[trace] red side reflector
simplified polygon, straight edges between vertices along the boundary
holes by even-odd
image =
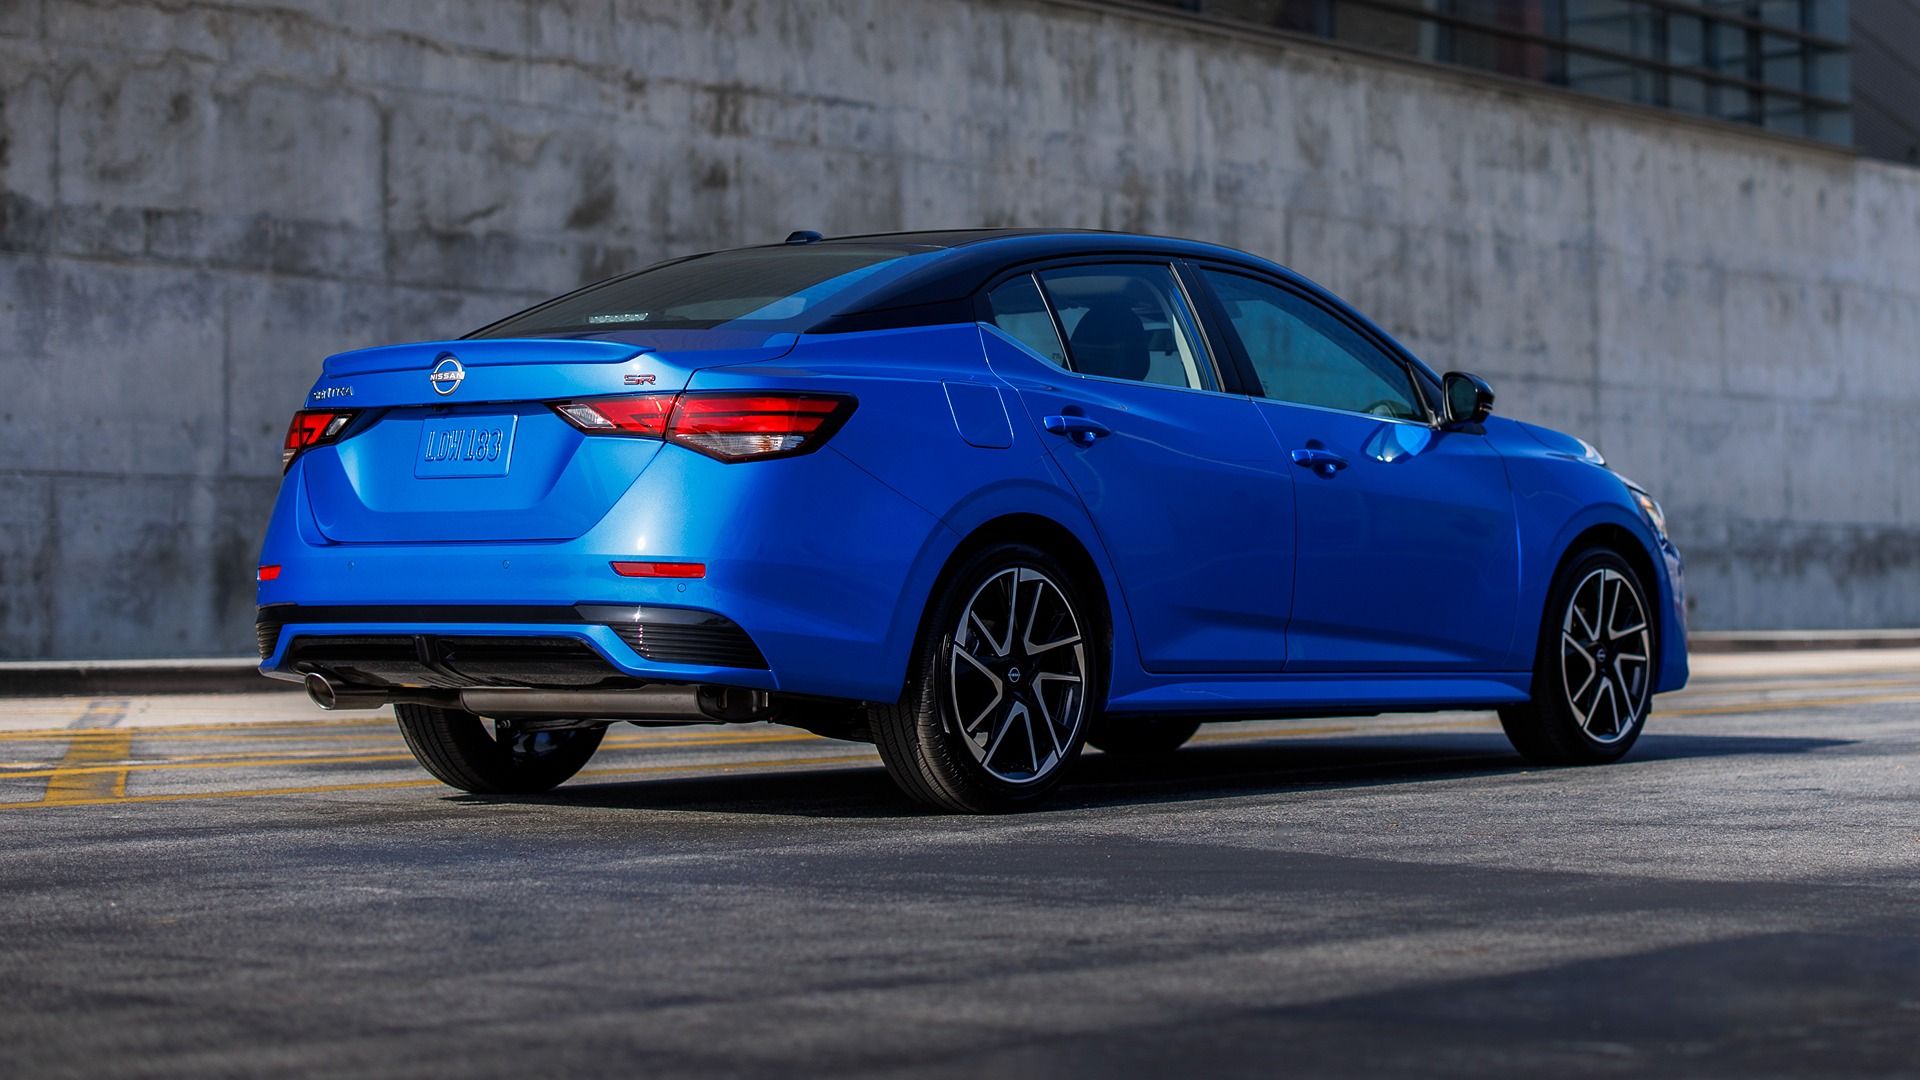
[[[262,582],[275,580],[280,576],[282,567],[278,565],[260,565],[257,571],[257,580]]]
[[[706,568],[704,563],[661,562],[645,561],[614,561],[610,564],[616,573],[624,577],[697,579],[704,577]]]

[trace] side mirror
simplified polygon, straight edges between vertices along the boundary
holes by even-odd
[[[1443,378],[1443,394],[1445,401],[1445,422],[1447,426],[1479,425],[1490,415],[1495,399],[1494,393],[1486,380],[1469,373],[1456,371],[1447,373]]]

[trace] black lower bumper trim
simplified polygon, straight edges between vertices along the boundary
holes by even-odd
[[[268,605],[257,609],[256,636],[261,658],[271,657],[286,624],[394,624],[397,631],[418,624],[496,623],[563,626],[606,625],[641,657],[656,663],[766,670],[768,664],[757,646],[742,628],[721,614],[701,609],[653,605],[585,603],[574,605]]]

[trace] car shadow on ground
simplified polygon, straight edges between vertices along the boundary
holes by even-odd
[[[1559,771],[1526,764],[1498,734],[1358,735],[1329,740],[1292,738],[1217,744],[1196,743],[1156,759],[1128,759],[1088,750],[1061,788],[1030,813],[1077,811],[1115,805],[1201,801],[1254,795],[1409,784],[1532,771],[1550,774]],[[525,797],[447,796],[454,801],[783,816],[880,819],[936,814],[907,801],[877,764],[854,767],[733,773],[659,780],[577,781],[546,795]],[[1784,736],[1651,734],[1644,736],[1618,770],[1665,761],[1797,754],[1849,745],[1851,740]]]

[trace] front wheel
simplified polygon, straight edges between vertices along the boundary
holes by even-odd
[[[401,732],[418,763],[437,779],[460,790],[481,794],[531,794],[550,790],[579,772],[597,748],[605,734],[605,726],[534,731],[503,721],[491,721],[466,711],[400,703],[395,710]]]
[[[1573,558],[1556,578],[1550,593],[1537,651],[1530,702],[1501,708],[1498,715],[1514,748],[1527,760],[1542,764],[1598,764],[1616,761],[1627,753],[1642,732],[1650,705],[1657,637],[1644,591],[1631,566],[1613,550],[1593,549]]]
[[[1079,753],[1100,701],[1103,630],[1066,569],[1052,556],[1026,544],[1008,543],[985,548],[961,564],[934,598],[910,667],[907,689],[898,703],[868,709],[873,737],[891,777],[909,796],[942,809],[979,813],[1006,810],[1034,802],[1056,786]]]

